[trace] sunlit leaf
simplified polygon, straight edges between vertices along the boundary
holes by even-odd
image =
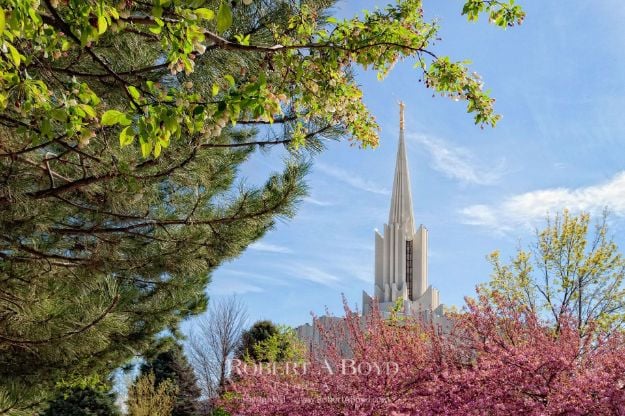
[[[101,15],[99,16],[98,17],[98,32],[100,35],[106,32],[107,26],[107,22],[105,16]]]
[[[110,126],[118,124],[127,125],[132,121],[127,118],[126,114],[117,110],[108,110],[102,115],[101,122],[102,126]]]
[[[213,19],[215,14],[212,10],[205,8],[199,8],[194,10],[194,13],[199,17],[205,20],[211,20]]]
[[[136,135],[132,134],[131,126],[128,126],[123,129],[120,133],[119,139],[120,141],[120,147],[124,147],[131,144],[134,140],[135,136]]]
[[[233,15],[230,6],[227,1],[222,1],[218,11],[217,18],[217,32],[224,32],[232,26],[233,20]]]

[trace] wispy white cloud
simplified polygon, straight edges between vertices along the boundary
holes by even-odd
[[[315,168],[321,172],[338,180],[354,188],[368,192],[378,194],[386,195],[391,194],[389,190],[367,179],[357,175],[356,173],[346,171],[345,170],[319,162],[315,164]]]
[[[305,280],[330,287],[335,287],[340,286],[341,278],[317,267],[299,263],[291,263],[293,264],[283,265],[282,267],[286,273],[292,277],[303,280]]]
[[[498,182],[505,173],[505,160],[501,159],[493,167],[476,159],[475,155],[467,149],[451,145],[443,140],[420,134],[407,134],[408,139],[417,143],[423,147],[428,153],[431,159],[431,167],[448,177],[466,183],[482,185],[490,185]]]
[[[248,281],[252,282],[252,284],[256,283],[261,282],[272,285],[283,286],[288,285],[288,282],[281,278],[276,276],[272,273],[256,273],[250,272],[243,270],[235,270],[227,268],[221,268],[218,273],[221,274],[225,274],[230,276],[234,276],[235,279],[244,281]]]
[[[311,197],[304,197],[303,200],[306,204],[307,203],[314,205],[323,207],[335,205],[332,202],[319,200]]]
[[[274,253],[280,253],[285,254],[292,253],[292,250],[287,247],[282,246],[268,243],[260,242],[256,242],[249,245],[249,249],[253,250]]]
[[[374,282],[373,267],[373,255],[370,260],[368,259],[363,262],[358,262],[355,258],[347,259],[342,263],[341,268],[345,273],[346,279],[353,281],[354,278],[361,282],[359,284],[363,282],[372,283]]]
[[[544,218],[549,213],[554,213],[566,208],[574,212],[586,211],[596,215],[606,208],[615,216],[625,216],[625,171],[621,171],[609,180],[599,184],[576,188],[552,188],[533,191],[511,196],[496,204],[488,205],[483,204],[468,206],[460,211],[464,223],[474,225],[487,227],[499,232],[509,231],[521,227],[531,227]]]
[[[260,293],[265,290],[258,286],[244,282],[238,279],[230,278],[220,278],[213,281],[209,287],[210,294],[219,295],[241,294],[252,293]]]

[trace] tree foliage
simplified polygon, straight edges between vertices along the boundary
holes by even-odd
[[[598,329],[598,335],[593,341],[581,335],[574,319],[562,318],[559,333],[530,310],[498,296],[490,297],[481,293],[476,301],[469,300],[466,312],[455,316],[452,333],[443,333],[431,325],[408,317],[399,325],[392,325],[381,317],[377,309],[362,322],[361,317],[347,309],[344,325],[319,328],[321,336],[305,363],[276,363],[262,367],[237,368],[239,376],[220,403],[233,414],[242,415],[406,415],[538,415],[621,414],[625,406],[625,394],[623,390],[625,363],[622,359],[625,345],[622,332],[610,335]]]
[[[278,326],[269,320],[262,320],[256,322],[248,329],[243,332],[241,336],[241,342],[236,353],[237,358],[242,359],[250,359],[253,361],[260,361],[261,357],[257,356],[256,347],[259,343],[266,341],[279,333]]]
[[[177,388],[174,382],[169,379],[165,380],[160,383],[156,383],[155,376],[152,372],[139,377],[133,385],[129,389],[127,402],[128,416],[171,416],[176,403]]]
[[[114,402],[114,396],[100,389],[95,389],[91,387],[80,388],[76,387],[64,391],[55,399],[50,403],[48,409],[42,413],[42,416],[119,416],[120,413]]]
[[[427,86],[438,92],[465,100],[478,124],[494,124],[498,118],[492,107],[493,100],[483,91],[480,79],[470,74],[465,65],[436,55],[431,48],[437,38],[438,24],[424,19],[421,0],[404,0],[351,19],[318,19],[330,2],[255,1],[249,2],[159,0],[155,1],[5,0],[0,10],[3,52],[0,69],[4,75],[0,102],[4,121],[26,141],[38,146],[56,143],[88,145],[93,138],[114,129],[122,146],[138,144],[144,157],[151,154],[157,157],[173,141],[191,135],[210,143],[226,121],[241,122],[295,120],[293,141],[302,145],[305,141],[307,121],[321,119],[333,124],[342,124],[364,147],[377,144],[377,124],[362,102],[362,93],[348,74],[353,67],[372,68],[383,78],[399,59],[413,58]],[[195,70],[212,60],[233,54],[263,62],[263,72],[257,73],[226,71],[208,84],[193,83]],[[512,2],[468,0],[463,11],[472,21],[483,11],[500,27],[522,22],[524,12]],[[140,60],[134,52],[122,60],[112,59],[116,50],[132,52],[140,45],[143,52]],[[158,82],[166,71],[170,72],[175,85]],[[272,13],[283,16],[279,26],[270,20]],[[114,98],[102,88],[114,85]],[[240,22],[252,19],[255,25],[242,27]]]
[[[196,376],[188,362],[183,350],[180,344],[174,343],[170,347],[163,351],[158,352],[155,356],[144,363],[141,368],[141,375],[147,375],[153,372],[155,386],[157,387],[163,382],[169,380],[174,384],[177,389],[175,397],[175,404],[170,416],[197,416],[199,400],[201,392],[197,384]]]
[[[167,328],[174,332],[179,321],[206,308],[205,286],[213,269],[234,256],[272,227],[276,218],[292,216],[296,202],[304,193],[305,164],[290,161],[281,171],[257,180],[257,187],[236,184],[237,169],[257,148],[286,143],[294,154],[303,148],[318,150],[326,139],[349,136],[365,147],[377,144],[377,124],[365,106],[352,71],[370,67],[383,77],[399,59],[413,59],[427,88],[465,101],[477,124],[494,124],[499,118],[479,79],[462,63],[436,54],[433,47],[439,24],[424,20],[421,0],[406,0],[342,21],[326,16],[332,0],[296,2],[258,0],[241,2],[180,0],[1,0],[0,9],[0,249],[0,410],[24,408],[43,400],[59,377],[108,371],[150,347],[156,334]],[[519,23],[523,13],[512,3],[472,0],[464,12],[472,20],[478,13],[500,13],[505,24]]]
[[[304,356],[304,348],[293,329],[287,326],[279,326],[268,320],[262,320],[254,323],[248,330],[244,331],[241,337],[241,341],[236,356],[238,359],[255,362],[271,362],[296,361]]]
[[[227,128],[210,143],[201,143],[192,136],[172,142],[168,152],[155,160],[147,161],[119,147],[117,139],[104,131],[90,146],[80,148],[69,139],[37,144],[2,121],[0,208],[0,277],[2,284],[0,301],[0,408],[21,408],[45,399],[46,394],[61,377],[109,371],[150,347],[155,336],[166,327],[174,331],[180,320],[204,310],[206,303],[205,289],[211,271],[223,262],[236,256],[250,243],[263,235],[278,218],[292,216],[296,202],[304,193],[303,178],[307,166],[298,162],[289,163],[279,172],[258,179],[259,186],[244,186],[235,182],[239,166],[252,155],[256,147],[245,144],[256,138],[254,130]],[[140,35],[128,34],[135,40],[125,47],[108,48],[110,61],[129,65],[129,54],[141,61]],[[235,66],[232,61],[220,60],[218,64],[205,67],[203,76]],[[114,96],[123,92],[120,86],[104,80],[98,89]],[[62,89],[69,84],[53,82]],[[164,74],[158,73],[152,75],[156,80]]]
[[[494,293],[530,308],[543,318],[548,318],[558,328],[563,317],[571,315],[582,333],[590,323],[594,327],[598,326],[607,331],[621,329],[625,318],[625,289],[623,285],[625,277],[625,259],[610,236],[606,215],[592,227],[587,212],[575,216],[566,211],[548,219],[544,229],[537,231],[536,242],[527,250],[520,249],[509,264],[503,264],[497,251],[489,256],[494,269],[491,279],[483,288],[484,293]]]
[[[260,362],[274,362],[297,361],[305,358],[305,346],[298,337],[294,329],[288,326],[282,325],[278,327],[278,331],[266,339],[257,342],[253,347],[253,361]]]
[[[258,188],[240,188],[234,182],[237,168],[251,153],[250,148],[228,149],[224,148],[183,161],[176,152],[170,152],[138,176],[134,174],[107,179],[97,174],[95,183],[82,189],[40,199],[25,199],[4,208],[2,218],[1,263],[2,281],[0,335],[0,382],[11,389],[11,403],[41,392],[66,374],[86,374],[96,371],[108,371],[149,347],[155,336],[165,328],[175,329],[179,321],[204,309],[206,302],[205,288],[211,271],[225,260],[232,258],[272,227],[276,218],[292,216],[295,202],[303,195],[304,166],[288,165],[284,172],[273,175]],[[223,135],[224,143],[234,141],[241,135]]]

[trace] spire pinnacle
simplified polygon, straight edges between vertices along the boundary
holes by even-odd
[[[396,223],[402,225],[406,225],[409,232],[414,232],[415,228],[413,214],[411,190],[404,134],[404,111],[405,105],[400,101],[400,127],[399,144],[397,154],[396,164],[389,218],[389,225]]]

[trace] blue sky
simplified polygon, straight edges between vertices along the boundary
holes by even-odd
[[[430,231],[430,283],[439,289],[444,304],[462,306],[464,296],[473,294],[475,285],[488,279],[490,270],[484,256],[498,248],[507,257],[520,245],[532,242],[533,228],[541,225],[547,211],[556,212],[565,207],[599,214],[606,205],[612,211],[611,224],[617,242],[625,248],[625,193],[625,34],[625,5],[622,0],[580,1],[518,0],[528,14],[523,26],[503,31],[482,21],[472,25],[460,16],[462,1],[425,0],[426,15],[440,19],[442,40],[434,49],[457,60],[469,58],[497,100],[496,109],[505,117],[495,129],[475,127],[463,104],[432,96],[418,81],[419,76],[408,61],[397,65],[389,78],[380,83],[372,72],[358,74],[366,102],[382,127],[380,146],[374,150],[360,150],[343,142],[329,144],[327,150],[316,157],[309,179],[310,193],[293,220],[282,222],[240,257],[217,270],[207,291],[212,298],[236,293],[248,305],[250,320],[267,319],[294,326],[310,321],[310,313],[342,313],[341,292],[351,305],[360,304],[362,290],[373,291],[373,229],[382,227],[388,216],[398,131],[397,100],[405,100],[408,153],[416,222],[424,224]],[[249,184],[280,168],[282,153],[274,151],[257,155],[242,169],[242,179]],[[375,2],[353,1],[339,3],[338,14],[350,16]]]

